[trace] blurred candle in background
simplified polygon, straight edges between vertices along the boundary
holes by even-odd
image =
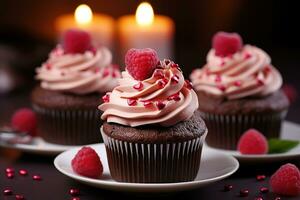
[[[159,15],[155,15],[152,7],[149,3],[143,2],[138,7],[135,15],[130,15],[124,16],[119,19],[117,23],[117,27],[119,36],[120,44],[120,50],[121,58],[123,58],[127,50],[131,48],[144,48],[149,47],[154,49],[158,52],[160,59],[167,58],[173,59],[173,45],[174,27],[174,23],[170,17]]]
[[[97,13],[93,13],[90,7],[85,4],[81,4],[75,10],[74,14],[68,14],[60,16],[55,20],[55,27],[58,34],[58,39],[60,40],[62,35],[67,29],[74,28],[78,28],[90,32],[91,35],[96,45],[104,45],[112,49],[113,47],[114,38],[115,23],[113,18],[107,15]]]

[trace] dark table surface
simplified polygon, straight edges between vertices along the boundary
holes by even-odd
[[[27,200],[63,200],[72,199],[68,192],[72,188],[77,188],[81,191],[80,200],[113,199],[155,199],[225,199],[255,199],[255,197],[263,197],[263,199],[275,199],[276,195],[271,192],[264,194],[260,193],[259,189],[263,186],[269,187],[268,180],[270,175],[282,164],[290,162],[300,166],[300,160],[286,160],[279,163],[264,163],[256,165],[249,165],[242,163],[240,169],[232,176],[226,179],[208,186],[201,188],[195,190],[177,193],[147,194],[125,193],[106,191],[81,184],[63,175],[54,168],[53,163],[54,157],[49,157],[26,154],[18,151],[5,149],[0,149],[0,199],[8,200],[15,199],[15,196],[4,196],[2,191],[8,187],[12,189],[15,194],[21,194],[25,196]],[[20,107],[29,105],[28,90],[0,98],[0,123],[8,122],[11,115],[14,110]],[[6,167],[13,167],[15,170],[24,169],[28,170],[29,175],[24,177],[17,175],[12,179],[6,178],[5,171]],[[299,113],[299,101],[292,108],[288,116],[288,120],[300,123],[297,113]],[[242,189],[248,189],[250,193],[248,197],[239,197],[239,191]],[[267,175],[267,180],[259,182],[255,177],[259,174],[263,174]],[[32,174],[38,174],[42,176],[42,181],[32,181]],[[226,184],[232,185],[234,189],[229,192],[222,191]],[[287,197],[281,197],[281,199],[300,199],[300,197],[289,198]]]

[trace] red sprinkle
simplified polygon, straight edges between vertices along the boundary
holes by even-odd
[[[179,65],[175,63],[172,63],[171,66],[171,68],[179,68]]]
[[[26,198],[22,195],[17,195],[19,194],[15,195],[15,199],[18,200],[24,200]]]
[[[227,192],[232,190],[233,188],[233,186],[231,185],[225,185],[223,191]]]
[[[4,189],[3,192],[4,195],[12,195],[13,193],[14,192],[10,189]]]
[[[235,81],[234,84],[235,86],[240,87],[242,84],[242,82],[240,81]]]
[[[154,72],[154,77],[160,79],[162,79],[164,77],[163,70],[159,69],[156,69]]]
[[[253,56],[249,53],[246,53],[244,57],[244,59],[248,59],[252,57]]]
[[[159,110],[161,110],[166,106],[164,102],[160,101],[156,102],[156,105]]]
[[[257,78],[257,82],[258,86],[263,86],[264,85],[264,81],[261,79]]]
[[[72,196],[79,196],[80,195],[80,191],[77,189],[72,188],[71,190],[70,188],[69,194]]]
[[[178,93],[174,94],[170,96],[167,98],[170,102],[172,100],[176,101],[180,101],[181,99]]]
[[[215,82],[218,83],[222,82],[222,80],[221,75],[217,75],[215,79]]]
[[[8,173],[6,174],[7,178],[12,179],[14,177],[14,173]]]
[[[99,73],[100,69],[101,68],[96,67],[94,70],[94,73]]]
[[[223,85],[218,85],[218,87],[220,90],[224,92],[225,90],[226,92],[226,87]]]
[[[165,87],[165,86],[168,82],[169,81],[165,78],[158,80],[157,82],[160,89]]]
[[[110,100],[110,96],[107,92],[102,98],[103,102],[108,103]]]
[[[224,67],[222,66],[225,66],[226,62],[224,61],[222,61],[220,65],[220,66]]]
[[[42,180],[41,176],[37,175],[33,175],[32,179],[33,177],[33,180],[38,181]]]
[[[188,89],[192,90],[190,89],[193,89],[193,85],[192,84],[189,80],[185,80],[185,85]]]
[[[153,103],[150,101],[144,101],[143,104],[145,107],[148,107],[152,105]]]
[[[105,68],[102,75],[103,78],[108,76],[109,74],[109,69],[107,68]]]
[[[118,73],[117,74],[117,70],[114,70],[112,74],[112,77],[115,78],[116,78]]]
[[[257,175],[256,178],[257,181],[261,181],[265,180],[266,176],[264,175]]]
[[[179,77],[177,75],[173,75],[171,78],[171,81],[174,83],[178,83],[179,81]]]
[[[170,60],[165,60],[165,64],[168,65],[170,62]]]
[[[137,105],[137,100],[135,99],[128,99],[127,102],[129,106],[133,106]]]
[[[240,195],[241,197],[245,197],[249,195],[249,190],[245,189],[244,189],[240,191]]]
[[[26,170],[22,169],[20,171],[19,169],[19,174],[23,176],[26,176],[28,173]]]
[[[141,82],[138,83],[133,86],[134,89],[139,90],[139,91],[143,89],[143,83]]]
[[[14,169],[9,167],[10,168],[6,168],[5,171],[7,173],[14,173],[15,170]]]
[[[49,70],[51,70],[52,66],[48,63],[44,64],[46,65],[46,69]]]
[[[260,190],[261,193],[268,193],[269,191],[270,190],[266,187],[261,187]]]
[[[264,68],[264,72],[267,73],[269,73],[271,70],[270,66],[268,66]]]

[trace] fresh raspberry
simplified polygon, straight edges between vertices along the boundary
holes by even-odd
[[[23,108],[16,110],[11,119],[11,125],[13,129],[20,132],[24,132],[30,134],[28,135],[35,136],[36,134],[36,128],[37,122],[36,115],[31,109],[27,108]]]
[[[270,183],[273,192],[281,195],[294,196],[296,196],[300,194],[300,172],[298,168],[294,165],[289,163],[284,165],[283,165],[271,176]]]
[[[244,133],[240,138],[238,142],[238,151],[243,154],[266,154],[268,151],[268,144],[267,140],[264,135],[263,135],[258,131],[254,129],[250,129]]]
[[[155,50],[148,48],[144,48],[146,49],[132,49],[128,50],[125,56],[125,61],[126,69],[128,72],[134,79],[139,80],[144,80],[152,75],[159,61],[159,59]]]
[[[91,37],[89,33],[81,30],[74,29],[70,29],[65,32],[63,39],[63,45],[65,53],[72,53],[70,54],[79,53],[83,53],[88,50],[92,50],[92,46]]]
[[[213,36],[212,43],[212,45],[215,50],[215,54],[218,56],[225,57],[233,54],[242,49],[243,43],[241,38],[239,34],[235,33],[219,32]]]
[[[97,178],[101,176],[102,176],[103,171],[103,167],[99,157],[95,150],[90,147],[82,147],[77,153],[74,158],[73,158],[71,163],[72,165],[73,170],[80,175],[92,178]]]
[[[284,84],[282,88],[283,90],[283,91],[288,98],[288,99],[290,103],[294,103],[296,101],[298,97],[298,93],[296,88],[292,85],[288,84]]]

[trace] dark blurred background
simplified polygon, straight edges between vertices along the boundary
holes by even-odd
[[[293,86],[299,91],[300,83],[298,76],[300,61],[300,32],[298,27],[299,14],[297,1],[239,0],[172,0],[152,0],[151,3],[156,13],[170,16],[175,22],[176,27],[175,42],[175,60],[182,65],[186,76],[191,72],[193,68],[202,66],[205,62],[206,54],[210,48],[212,35],[217,31],[222,30],[240,33],[245,43],[253,44],[259,46],[271,55],[272,63],[282,72],[285,82]],[[68,13],[73,13],[76,7],[82,3],[88,4],[94,12],[104,13],[110,15],[116,19],[125,14],[134,14],[136,8],[141,1],[131,0],[93,0],[87,1],[65,0],[54,0],[50,1],[28,0],[21,1],[13,0],[0,0],[0,90],[8,84],[3,73],[10,74],[14,79],[15,87],[22,91],[24,87],[17,87],[18,85],[30,87],[33,82],[34,68],[47,58],[48,51],[56,45],[56,34],[54,28],[54,21],[57,16]],[[300,106],[297,102],[292,108],[289,115],[297,115],[300,110]]]

